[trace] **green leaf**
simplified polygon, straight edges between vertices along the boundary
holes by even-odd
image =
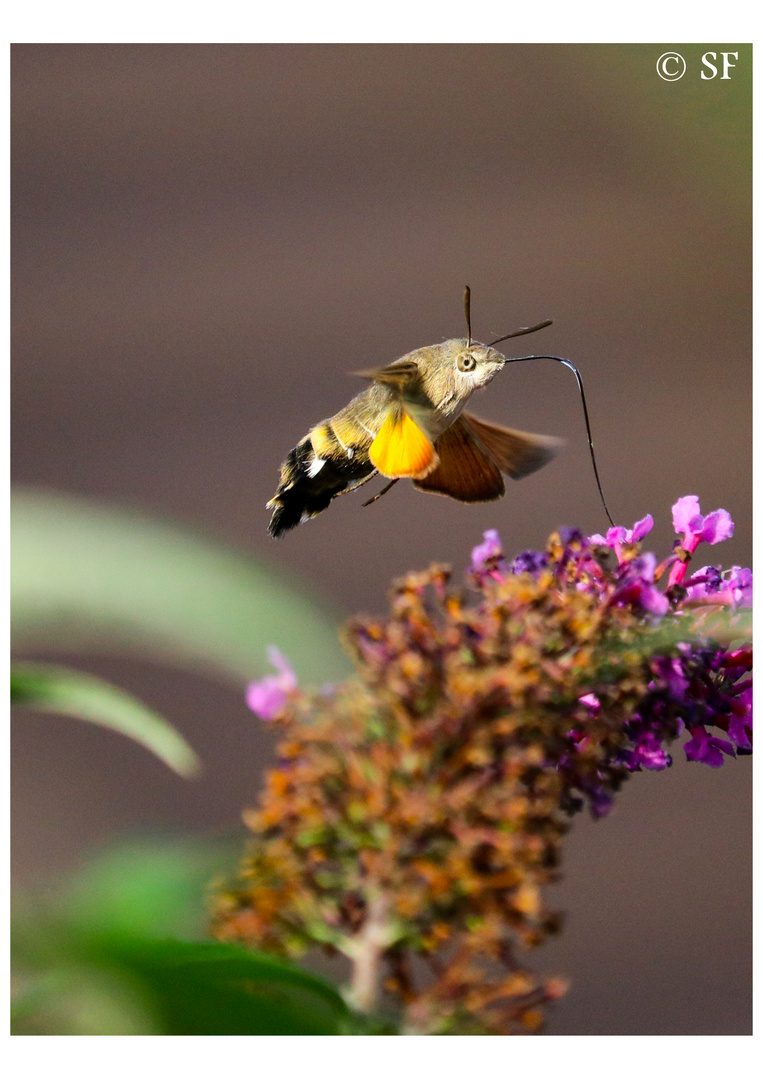
[[[142,981],[149,992],[160,1029],[166,1034],[340,1034],[351,1024],[351,1013],[339,992],[316,976],[290,963],[237,946],[214,942],[142,941],[126,939],[122,942],[113,938],[99,946],[100,959],[125,971],[132,981]]]
[[[60,666],[26,663],[13,664],[11,672],[11,703],[35,710],[64,714],[103,726],[131,738],[153,753],[182,777],[191,778],[198,773],[201,764],[195,753],[178,732],[159,715],[126,692],[96,677]]]
[[[292,963],[233,944],[154,938],[87,927],[83,922],[26,910],[16,917],[13,937],[14,983],[13,1013],[17,1034],[346,1034],[368,1023],[365,1018],[355,1018],[338,991],[322,979]]]
[[[210,876],[228,867],[235,854],[231,841],[163,840],[130,841],[105,852],[72,879],[63,892],[42,902],[27,896],[15,898],[13,908],[14,1032],[26,1034],[395,1034],[394,1027],[378,1018],[354,1014],[334,986],[296,964],[236,945],[200,940],[179,940],[184,934],[201,935],[205,929],[203,893]]]
[[[89,932],[122,934],[150,938],[202,938],[206,936],[209,917],[205,901],[207,888],[211,880],[228,874],[240,857],[242,838],[238,832],[228,838],[209,840],[157,837],[130,840],[108,848],[77,873],[62,892],[57,903],[57,912],[70,923],[87,927]]]
[[[35,1035],[153,1035],[162,1034],[143,985],[136,985],[123,973],[77,963],[62,963],[43,975],[17,974],[14,979],[14,988],[11,1006],[11,1033]]]
[[[365,1021],[354,1017],[338,991],[318,977],[290,963],[239,946],[214,942],[191,942],[112,935],[83,935],[64,923],[49,922],[44,931],[61,943],[34,967],[23,961],[16,968],[17,991],[13,1010],[17,1033],[41,1034],[155,1034],[174,1035],[335,1034],[350,1033]]]
[[[148,937],[85,925],[81,920],[27,910],[16,915],[13,938],[14,978],[14,1015],[17,1033],[42,1034],[342,1034],[368,1022],[354,1017],[338,991],[323,979],[289,962],[233,944]]]
[[[275,645],[288,657],[303,680],[324,682],[344,677],[350,667],[335,636],[340,618],[280,579],[278,572],[168,523],[64,494],[18,491],[12,497],[12,628],[14,647],[38,646],[102,651],[122,648],[228,677],[237,685],[270,670],[266,660],[266,646]]]

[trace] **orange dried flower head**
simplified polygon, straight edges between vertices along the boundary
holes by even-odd
[[[285,734],[258,807],[245,815],[253,837],[238,879],[215,897],[214,928],[217,936],[295,955],[319,944],[352,960],[351,1000],[360,1009],[373,1009],[381,986],[400,1000],[403,1030],[422,1032],[535,1031],[543,1021],[543,1005],[563,993],[561,981],[533,977],[518,960],[519,950],[537,946],[560,927],[560,917],[545,907],[541,887],[555,879],[570,814],[587,800],[594,813],[604,813],[621,782],[641,764],[636,751],[675,738],[683,725],[674,664],[691,661],[677,646],[664,644],[657,662],[651,645],[657,605],[677,619],[681,598],[623,588],[644,578],[637,541],[629,543],[616,570],[576,532],[552,535],[546,554],[525,555],[509,570],[492,535],[475,554],[472,598],[451,588],[445,567],[408,575],[393,586],[388,620],[356,618],[345,630],[345,644],[357,668],[354,678],[326,693],[299,690],[278,656],[280,672],[265,688],[276,704],[270,715]]]

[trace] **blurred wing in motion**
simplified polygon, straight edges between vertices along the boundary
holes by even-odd
[[[482,447],[502,472],[514,479],[520,479],[543,467],[554,457],[564,444],[562,440],[554,437],[533,434],[506,428],[496,424],[482,420],[467,412],[462,412],[461,419],[476,437]]]
[[[479,502],[495,500],[504,494],[504,483],[500,471],[480,447],[461,416],[441,434],[434,445],[440,462],[438,466],[424,478],[414,480],[415,485],[422,490],[442,494],[463,502]]]

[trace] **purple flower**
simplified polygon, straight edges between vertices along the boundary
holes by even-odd
[[[677,703],[682,704],[686,701],[686,693],[690,684],[684,673],[680,657],[655,657],[652,662],[652,669],[665,686],[672,700]],[[653,682],[649,687],[654,688],[657,684]]]
[[[734,533],[734,523],[726,510],[719,509],[706,516],[701,515],[698,497],[691,495],[680,498],[672,507],[674,529],[682,537],[681,545],[687,556],[691,556],[702,541],[712,544],[731,538]],[[689,558],[676,561],[670,571],[669,586],[682,583],[685,576]]]
[[[739,750],[752,752],[751,736],[752,732],[752,705],[753,687],[752,678],[738,679],[739,675],[752,669],[752,649],[743,649],[724,655],[722,666],[728,676],[737,680],[723,697],[728,719],[727,730],[730,738]]]
[[[625,564],[614,597],[614,603],[627,604],[637,608],[641,608],[650,614],[659,618],[666,614],[670,606],[667,598],[654,584],[654,577],[656,566],[656,558],[652,553],[648,552]]]
[[[734,523],[727,511],[719,509],[704,517],[700,513],[698,496],[686,496],[679,499],[672,507],[674,530],[684,537],[683,545],[687,550],[689,544],[694,551],[699,542],[703,541],[714,544],[732,537],[734,533]]]
[[[658,738],[652,731],[646,731],[641,734],[629,755],[628,766],[633,772],[642,768],[653,770],[662,770],[672,765],[672,758],[662,747]]]
[[[721,572],[718,568],[711,566],[706,566],[697,571],[688,579],[684,581],[684,586],[687,590],[686,601],[702,601],[712,596],[718,603],[716,595],[724,583]]]
[[[382,667],[394,658],[395,654],[384,637],[377,628],[377,633],[371,632],[366,625],[359,624],[354,629],[356,647],[360,655],[367,664],[376,668]]]
[[[506,569],[501,542],[497,530],[491,529],[483,532],[483,542],[473,548],[471,559],[471,569],[481,579],[485,577],[491,577],[496,580],[500,580],[506,574]]]
[[[589,798],[589,807],[592,816],[596,819],[606,816],[611,809],[614,801],[613,796],[602,788],[598,788],[590,787],[586,793]]]
[[[710,736],[704,725],[690,728],[692,738],[683,746],[687,760],[692,760],[702,762],[714,768],[720,767],[723,763],[723,753],[735,757],[735,749],[731,742],[714,736]]]
[[[270,646],[267,651],[269,662],[277,669],[277,673],[249,683],[246,693],[246,701],[249,708],[261,719],[267,721],[274,719],[283,708],[290,693],[296,689],[297,683],[295,672],[289,663],[276,647]]]
[[[632,529],[628,530],[621,526],[617,526],[609,529],[605,538],[600,534],[595,534],[587,538],[589,544],[600,544],[611,548],[617,555],[619,563],[623,561],[623,545],[637,543],[653,529],[654,521],[652,515],[648,514],[634,524]]]
[[[701,569],[684,582],[687,592],[686,603],[701,604],[714,604],[732,607],[752,607],[752,570],[735,566],[723,572],[711,566]]]
[[[587,693],[578,699],[580,703],[585,705],[592,710],[596,711],[600,710],[600,702],[597,696],[592,693]]]
[[[603,569],[596,560],[586,538],[578,528],[560,527],[556,535],[562,546],[562,551],[547,559],[545,563],[536,562],[538,570],[543,566],[551,568],[560,582],[572,582],[578,591],[600,597],[605,576]],[[525,560],[533,553],[525,553],[518,559]]]
[[[548,565],[549,559],[547,553],[528,550],[517,556],[511,564],[510,569],[511,573],[516,574],[520,574],[526,572],[536,576],[542,569]]]
[[[738,695],[731,705],[731,715],[729,720],[728,731],[729,736],[737,748],[749,751],[753,750],[750,738],[752,727],[752,686],[750,685]]]
[[[732,601],[732,606],[752,607],[752,589],[753,577],[751,569],[734,566],[728,571],[724,572],[723,577],[724,583],[731,593]]]
[[[566,549],[580,549],[585,542],[585,538],[579,528],[563,526],[558,529],[560,540]]]
[[[747,646],[728,653],[724,654],[721,666],[727,669],[734,668],[744,671],[752,669],[753,655],[753,651],[751,646]],[[742,689],[741,685],[738,689]]]

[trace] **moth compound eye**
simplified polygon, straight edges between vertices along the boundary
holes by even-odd
[[[474,370],[476,366],[476,359],[472,354],[466,353],[458,356],[457,361],[457,366],[460,371],[465,372],[470,372]]]

